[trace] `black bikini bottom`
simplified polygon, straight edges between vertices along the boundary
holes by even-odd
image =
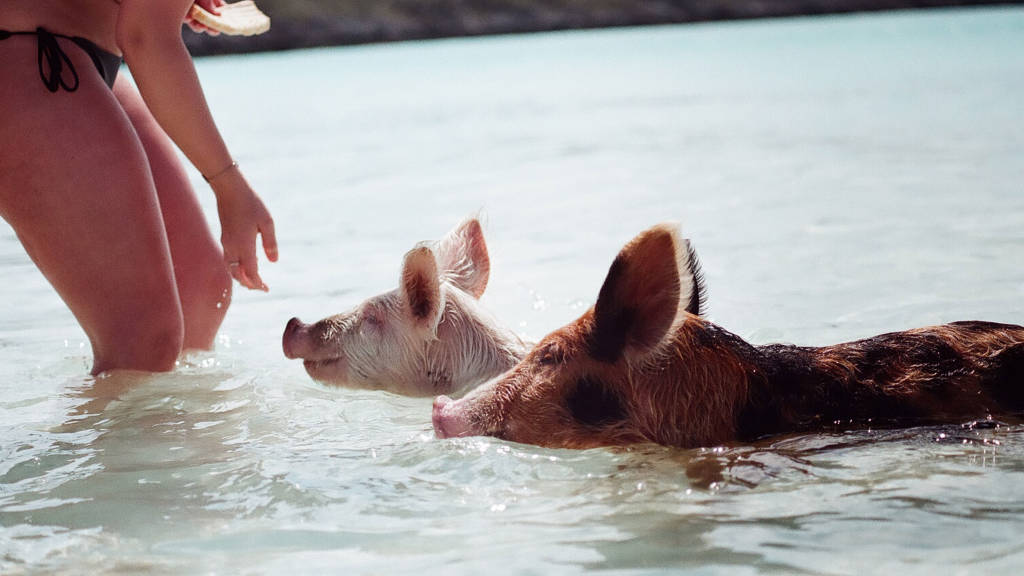
[[[79,37],[73,37],[52,33],[40,27],[33,31],[10,31],[0,30],[0,41],[15,35],[35,35],[38,39],[38,63],[40,76],[47,89],[51,92],[57,92],[61,87],[70,93],[78,89],[79,81],[78,74],[70,59],[58,43],[57,38],[62,38],[72,41],[88,54],[107,85],[112,89],[121,63],[121,57],[106,51],[87,39]],[[70,77],[70,83],[65,80],[65,70]]]

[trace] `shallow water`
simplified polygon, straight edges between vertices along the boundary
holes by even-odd
[[[188,356],[174,374],[86,377],[90,355],[83,334],[24,254],[9,228],[0,228],[0,514],[0,573],[145,573],[566,574],[603,570],[613,573],[1016,573],[1024,562],[1024,426],[844,431],[775,438],[760,443],[690,450],[643,447],[629,450],[553,451],[483,439],[436,440],[430,428],[430,401],[318,386],[280,352],[280,335],[288,318],[318,319],[396,285],[400,256],[418,240],[437,238],[468,214],[483,211],[494,266],[485,306],[531,339],[573,319],[592,302],[617,248],[641,229],[663,220],[679,220],[704,260],[712,320],[752,341],[820,345],[938,322],[973,318],[1024,324],[1024,9],[1010,8],[888,14],[534,35],[319,50],[202,60],[197,64],[223,132],[277,219],[283,261],[263,267],[270,294],[238,294],[215,352]]]

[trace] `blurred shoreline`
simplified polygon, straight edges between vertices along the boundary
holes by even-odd
[[[257,5],[272,18],[272,29],[264,35],[245,38],[220,36],[214,37],[185,32],[185,41],[194,56],[256,52],[316,47],[441,38],[565,30],[846,13],[906,9],[1021,4],[1024,0],[959,1],[955,0],[258,0]]]

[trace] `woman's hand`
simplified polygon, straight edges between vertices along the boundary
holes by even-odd
[[[278,252],[273,220],[262,201],[250,187],[236,166],[232,167],[211,181],[217,200],[218,213],[221,225],[221,240],[225,262],[233,278],[248,289],[269,290],[258,274],[256,238],[260,234],[266,256],[272,263],[278,260]]]
[[[185,24],[193,31],[197,33],[206,33],[213,36],[217,36],[221,33],[213,29],[209,28],[193,18],[187,13],[184,20]],[[225,4],[224,0],[196,0],[194,3],[209,12],[216,15],[220,14],[219,8]]]

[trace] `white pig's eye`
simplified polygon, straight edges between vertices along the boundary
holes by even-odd
[[[362,317],[363,323],[368,326],[374,328],[379,328],[383,323],[380,317],[373,313],[364,313]]]

